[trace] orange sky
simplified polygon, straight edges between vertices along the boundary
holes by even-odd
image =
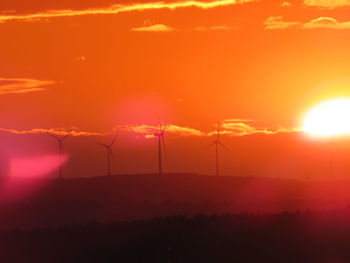
[[[155,140],[143,138],[154,132],[152,128],[160,117],[172,124],[168,133],[169,171],[186,171],[213,173],[211,151],[205,148],[212,140],[210,136],[218,119],[223,120],[224,142],[231,146],[224,165],[227,174],[246,173],[272,175],[308,173],[323,156],[317,147],[324,147],[297,132],[302,116],[312,105],[325,99],[340,96],[350,96],[349,46],[350,42],[350,0],[315,0],[295,1],[249,0],[173,1],[153,2],[145,0],[135,1],[90,0],[86,1],[32,1],[14,0],[0,2],[0,117],[1,141],[7,146],[3,148],[2,156],[32,156],[54,151],[55,144],[43,135],[46,131],[57,132],[75,127],[74,137],[67,141],[67,151],[71,150],[71,159],[67,165],[69,176],[99,174],[103,168],[103,156],[95,157],[103,153],[93,144],[97,141],[109,141],[111,132],[116,131],[120,134],[119,172],[152,172],[156,167],[152,158],[155,153]],[[294,167],[293,159],[304,170],[288,171],[279,167]],[[266,162],[261,162],[267,147],[272,147]],[[87,169],[83,164],[87,162],[95,164],[95,169]],[[347,142],[340,142],[343,148],[342,159],[347,149]],[[347,170],[346,164],[339,164],[343,175]],[[303,155],[309,151],[311,160]],[[300,147],[292,146],[296,139]],[[184,152],[189,146],[188,157]]]

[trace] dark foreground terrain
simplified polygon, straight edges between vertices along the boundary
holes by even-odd
[[[304,211],[308,209],[315,211],[345,208],[350,202],[350,180],[299,180],[272,178],[222,176],[218,177],[190,174],[169,174],[161,176],[152,174],[146,175],[118,175],[105,177],[66,179],[62,180],[54,179],[38,179],[1,178],[0,183],[0,230],[6,230],[16,228],[23,228],[27,229],[46,226],[81,225],[93,220],[101,222],[109,222],[150,219],[157,217],[169,217],[183,214],[188,216],[232,213],[280,213],[284,211]]]
[[[220,262],[272,262],[333,263],[350,262],[350,208],[339,211],[282,213],[277,215],[259,214],[218,215],[206,216],[200,215],[190,218],[183,216],[155,219],[144,221],[137,221],[102,224],[94,222],[81,226],[68,226],[56,229],[50,228],[42,228],[29,231],[21,231],[1,232],[0,237],[0,244],[1,262],[11,263],[30,262],[66,262],[187,262]]]

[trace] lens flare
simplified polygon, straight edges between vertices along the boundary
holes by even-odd
[[[305,116],[303,125],[302,130],[307,133],[317,137],[328,137],[350,135],[350,98],[338,98],[326,101],[316,106],[309,111]]]
[[[44,177],[48,175],[54,171],[58,169],[58,167],[66,162],[69,156],[63,155],[65,156],[54,155],[48,155],[46,156],[35,157],[29,158],[15,158],[11,160],[10,167],[10,176],[18,178],[39,177]]]

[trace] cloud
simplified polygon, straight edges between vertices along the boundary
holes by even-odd
[[[289,2],[284,2],[280,5],[283,7],[290,7],[291,5],[291,3]]]
[[[244,135],[253,134],[257,132],[257,128],[256,128],[245,123],[239,122],[224,122],[221,127],[224,129],[224,131],[223,129],[224,134],[236,135],[239,136]]]
[[[220,133],[224,135],[233,136],[241,136],[257,134],[270,134],[287,133],[300,131],[300,128],[288,128],[279,126],[272,128],[259,128],[251,124],[254,120],[242,119],[226,119],[221,123],[220,128]],[[212,136],[217,134],[217,130],[215,129],[206,132],[193,128],[180,126],[172,124],[167,126],[167,134],[178,136],[190,136],[203,137]],[[139,134],[146,138],[153,138],[155,133],[159,131],[159,127],[150,125],[130,125],[126,126],[120,126],[116,128],[128,131],[134,133]]]
[[[282,16],[276,16],[274,17],[269,17],[269,18],[265,20],[265,29],[271,30],[272,29],[283,29],[290,28],[311,29],[321,28],[338,29],[346,29],[350,28],[350,21],[343,22],[339,22],[335,19],[330,17],[319,17],[305,23],[299,22],[292,22],[284,21]]]
[[[176,29],[163,24],[155,24],[153,25],[148,25],[131,29],[132,31],[141,32],[166,32],[175,31]],[[225,25],[221,25],[219,26],[207,26],[197,27],[189,29],[189,30],[202,31],[218,31],[229,30],[232,28],[230,27]]]
[[[306,28],[328,28],[341,29],[345,29],[350,28],[350,22],[339,22],[333,18],[329,17],[321,17],[314,19],[309,22],[304,24],[303,27]]]
[[[70,130],[72,129],[56,128],[35,128],[28,130],[20,130],[12,129],[0,128],[0,131],[8,133],[20,135],[29,134],[48,134],[48,133],[59,136],[63,136],[69,133],[70,136],[75,136],[73,137],[82,136],[104,136],[109,134],[111,133],[105,133],[86,131],[81,131],[76,129]]]
[[[268,18],[264,21],[265,29],[282,29],[294,27],[300,26],[300,23],[298,22],[288,22],[284,21],[282,16],[272,16]]]
[[[232,28],[230,27],[225,25],[222,25],[218,26],[208,26],[198,27],[194,28],[194,30],[199,31],[206,31],[210,30],[208,31],[224,30],[229,30]]]
[[[147,138],[149,138],[154,137],[154,133],[159,132],[159,127],[155,125],[121,125],[117,127],[116,126],[115,130],[119,130],[117,129],[128,131],[134,133],[139,134]],[[197,129],[188,127],[185,127],[173,124],[171,124],[167,126],[166,132],[169,134],[177,135],[182,136],[202,136],[206,134]]]
[[[0,78],[0,95],[9,94],[19,94],[33,92],[42,91],[48,89],[45,86],[56,83],[53,81],[46,81],[33,79],[21,78]]]
[[[221,133],[224,134],[232,136],[241,136],[257,134],[270,134],[287,133],[300,131],[300,129],[296,128],[288,128],[279,126],[274,128],[258,127],[254,126],[251,124],[247,124],[248,121],[250,123],[254,121],[250,120],[230,119],[226,119],[221,125]],[[214,135],[218,132],[214,131],[209,133],[209,135]]]
[[[145,26],[136,28],[132,28],[132,31],[141,32],[167,32],[175,30],[174,28],[167,26],[163,24],[154,24],[156,25]]]
[[[118,4],[103,8],[96,8],[77,10],[64,9],[60,10],[49,10],[42,12],[33,13],[25,14],[4,14],[0,15],[0,22],[16,20],[30,21],[31,20],[51,18],[64,17],[78,16],[89,15],[102,15],[117,14],[126,12],[154,10],[166,9],[170,10],[174,10],[180,8],[187,8],[194,7],[204,9],[209,9],[219,7],[228,6],[259,1],[257,0],[222,0],[206,1],[186,0],[188,1],[168,2],[169,3],[163,2],[137,3],[128,5],[124,5]]]
[[[60,128],[35,128],[27,130],[21,130],[1,128],[0,127],[0,131],[8,133],[20,135],[29,134],[48,134],[48,133],[59,136],[63,136],[69,133],[70,135],[75,137],[82,136],[105,136],[118,133],[119,132],[124,132],[142,135],[142,137],[148,138],[153,137],[154,133],[159,132],[159,127],[155,125],[118,125],[111,131],[106,132],[84,131],[77,129],[79,128],[73,127],[72,129]],[[168,134],[180,136],[199,136],[206,135],[199,130],[192,128],[180,126],[179,125],[169,124],[166,130]]]
[[[225,119],[224,122],[254,122],[254,120],[250,119],[233,118],[231,119]]]
[[[155,133],[159,132],[159,125],[149,125],[143,124],[141,125],[118,125],[111,131],[105,132],[83,131],[75,127],[71,129],[57,128],[35,128],[27,130],[21,130],[0,128],[0,131],[7,133],[19,135],[30,134],[48,134],[48,133],[59,136],[63,136],[69,133],[72,137],[85,136],[106,136],[121,133],[126,133],[133,134],[142,138],[153,138]],[[278,126],[272,128],[262,127],[258,127],[252,124],[255,121],[240,119],[225,119],[220,126],[220,133],[224,135],[233,136],[241,136],[257,134],[274,134],[296,132],[300,131],[300,128],[290,128]],[[167,125],[166,134],[173,136],[185,136],[206,137],[216,135],[217,131],[216,128],[210,131],[204,131],[194,128],[173,124]]]
[[[350,0],[304,0],[303,4],[307,6],[314,7],[324,8],[331,9],[348,6],[350,6]]]

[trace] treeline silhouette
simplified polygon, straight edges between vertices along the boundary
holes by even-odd
[[[315,210],[338,209],[350,204],[350,180],[312,181],[284,180],[276,178],[209,176],[189,174],[177,174],[160,176],[150,175],[125,175],[70,179],[24,179],[4,180],[0,181],[0,229],[44,227],[45,226],[60,226],[68,224],[83,224],[93,219],[103,222],[110,222],[172,216],[183,214],[191,216],[201,213],[208,215],[213,214],[248,212],[277,213],[284,211],[290,211],[310,209]]]
[[[194,217],[180,216],[165,218],[160,218],[144,221],[135,221],[103,224],[94,222],[84,225],[74,225],[57,228],[41,228],[30,231],[16,230],[9,232],[0,232],[0,241],[1,261],[6,263],[55,262],[155,262],[222,262],[288,262],[327,263],[350,262],[350,209],[323,212],[314,212],[310,211],[275,214],[229,214],[205,216],[200,214]]]

